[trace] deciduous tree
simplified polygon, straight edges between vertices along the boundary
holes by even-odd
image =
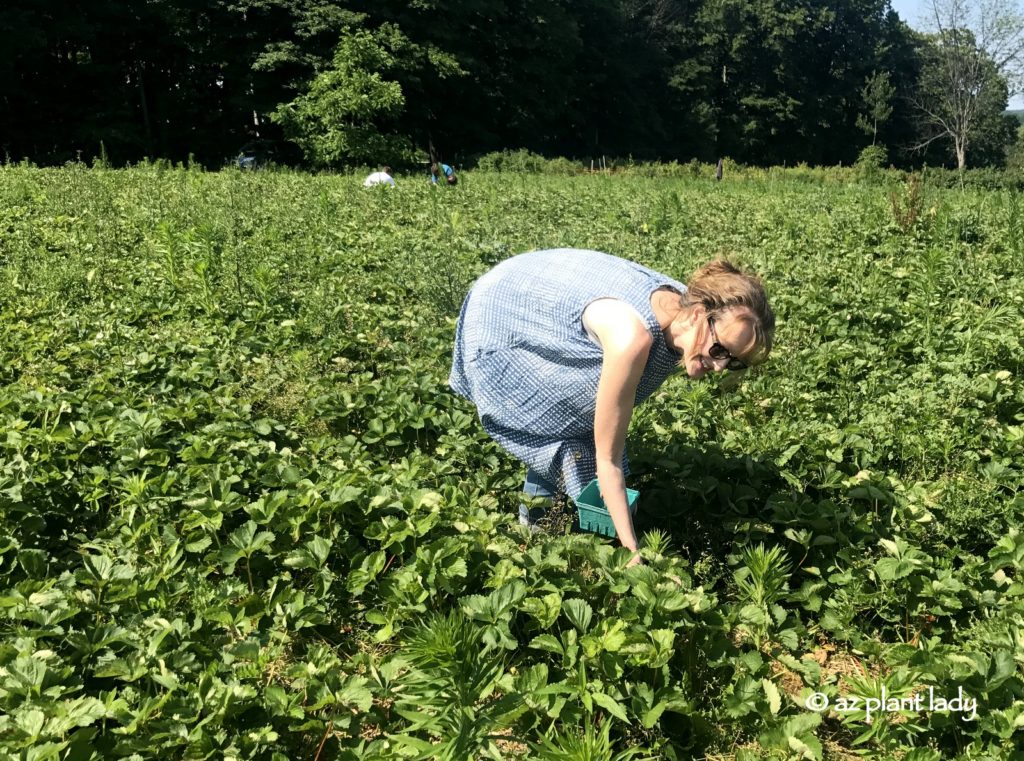
[[[317,74],[310,83],[307,91],[288,103],[281,105],[272,115],[273,120],[281,124],[287,137],[301,147],[308,160],[319,166],[332,166],[348,161],[372,163],[397,163],[409,160],[412,149],[409,139],[393,131],[392,125],[406,103],[401,86],[387,75],[396,65],[395,57],[382,40],[383,35],[398,33],[393,28],[377,34],[365,29],[345,29],[335,54],[332,66]]]
[[[867,112],[858,116],[857,123],[864,131],[872,136],[872,145],[876,144],[879,124],[886,122],[893,112],[892,100],[896,89],[891,85],[888,72],[872,72],[861,92]]]
[[[969,149],[979,136],[999,124],[1009,96],[1021,83],[1024,72],[1024,21],[1017,0],[930,0],[928,17],[934,31],[923,52],[924,65],[919,92],[914,101],[920,117],[922,134],[917,148],[924,148],[938,140],[949,140],[959,169],[965,169]]]

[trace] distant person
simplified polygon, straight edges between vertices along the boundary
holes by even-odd
[[[378,171],[374,172],[367,176],[363,183],[363,187],[371,187],[383,184],[386,184],[396,188],[396,182],[390,174],[391,170],[390,166],[384,166]]]
[[[432,163],[430,167],[430,180],[432,184],[438,184],[439,178],[442,173],[445,177],[445,181],[448,186],[453,186],[457,184],[457,177],[452,167],[443,163]]]

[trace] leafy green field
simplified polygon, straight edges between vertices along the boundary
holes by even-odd
[[[1017,759],[1024,731],[1024,508],[1024,202],[1019,194],[816,183],[755,171],[722,182],[599,175],[568,178],[464,173],[452,191],[407,179],[395,190],[362,190],[356,177],[170,170],[7,167],[0,176],[0,757],[31,759],[737,758]],[[634,418],[630,447],[649,565],[623,570],[628,554],[598,537],[550,532],[531,536],[514,521],[522,468],[486,439],[470,406],[445,388],[455,313],[468,284],[489,266],[519,251],[554,246],[592,247],[635,259],[682,279],[712,255],[729,255],[763,274],[779,319],[776,353],[740,383],[672,378]],[[935,707],[959,691],[976,711]],[[851,699],[882,697],[883,692],[904,710]]]

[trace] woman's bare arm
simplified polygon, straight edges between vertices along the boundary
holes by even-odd
[[[584,322],[599,339],[603,352],[602,370],[598,386],[594,424],[599,488],[622,545],[635,551],[638,544],[628,507],[624,475],[621,466],[627,433],[637,389],[653,342],[649,332],[633,308],[624,302],[612,299],[601,299],[590,304],[584,312]]]

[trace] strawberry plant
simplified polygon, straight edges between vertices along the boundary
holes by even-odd
[[[949,191],[912,181],[893,198],[875,188],[834,184],[812,170],[740,170],[711,185],[698,177],[464,175],[459,194],[407,182],[392,193],[364,194],[353,177],[286,172],[210,173],[151,164],[125,169],[0,166],[0,756],[21,759],[189,758],[318,759],[468,758],[635,759],[1017,758],[1024,721],[1023,468],[1024,285],[1016,198],[998,191]],[[445,387],[456,311],[472,278],[515,252],[558,245],[594,248],[630,257],[681,279],[706,259],[725,253],[763,274],[779,323],[774,357],[742,378],[671,379],[634,416],[629,445],[645,566],[627,567],[629,554],[603,539],[557,528],[532,534],[515,521],[523,470],[484,435],[473,409]],[[837,710],[837,700],[883,696],[909,701],[890,711]],[[977,703],[975,716],[947,707],[959,691]],[[916,695],[947,698],[946,709],[913,708]]]

